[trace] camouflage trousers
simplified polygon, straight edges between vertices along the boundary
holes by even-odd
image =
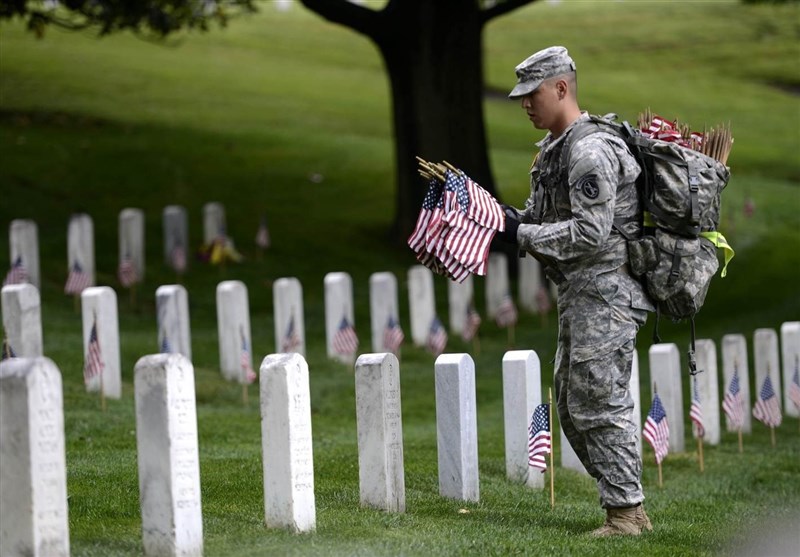
[[[640,284],[623,270],[601,274],[585,283],[578,292],[568,282],[559,286],[559,337],[555,365],[555,386],[557,409],[561,426],[570,444],[588,472],[597,482],[601,506],[605,508],[630,507],[642,502],[640,441],[634,416],[633,400],[630,391],[630,380],[637,330],[646,321],[647,312],[637,300],[642,300]]]

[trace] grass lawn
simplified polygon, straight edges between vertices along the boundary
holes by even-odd
[[[476,366],[481,502],[466,504],[438,497],[433,356],[406,343],[401,354],[401,372],[407,512],[399,515],[360,508],[353,371],[325,358],[322,278],[330,271],[348,271],[353,277],[357,329],[365,352],[368,346],[368,282],[371,272],[392,271],[399,279],[401,323],[410,337],[406,272],[415,261],[410,250],[394,248],[386,232],[392,219],[394,166],[387,81],[377,50],[361,36],[322,21],[299,7],[280,13],[264,2],[260,14],[205,34],[187,33],[163,47],[124,34],[103,39],[53,29],[37,41],[18,23],[0,23],[0,262],[8,261],[8,223],[15,218],[35,219],[39,231],[45,352],[61,369],[64,381],[71,550],[76,557],[142,554],[132,369],[139,356],[157,351],[154,289],[176,279],[162,263],[161,210],[175,203],[188,208],[192,244],[200,246],[202,204],[215,200],[226,206],[229,232],[248,259],[222,270],[194,262],[184,281],[189,293],[197,399],[205,555],[652,555],[785,554],[782,548],[748,550],[759,540],[800,542],[800,423],[786,417],[773,449],[767,429],[757,423],[739,455],[734,434],[725,434],[719,447],[705,447],[706,471],[700,475],[689,437],[686,453],[669,455],[664,464],[665,487],[659,489],[652,451],[645,447],[644,487],[655,532],[639,539],[592,540],[584,534],[603,521],[592,480],[557,467],[555,510],[545,491],[533,491],[505,480],[501,364],[507,345],[505,332],[485,321]],[[549,44],[566,44],[579,66],[582,105],[596,113],[615,111],[630,120],[644,107],[700,127],[730,121],[736,141],[729,161],[733,176],[725,193],[722,230],[737,252],[726,279],[716,278],[698,322],[698,337],[718,341],[727,333],[743,333],[751,343],[753,330],[800,319],[797,272],[800,267],[800,140],[798,4],[752,6],[723,2],[538,2],[489,24],[484,37],[487,84],[486,119],[493,169],[504,200],[519,206],[527,195],[527,170],[539,132],[530,128],[517,103],[497,98],[514,84],[513,65]],[[317,533],[302,536],[264,528],[257,387],[250,387],[250,406],[242,405],[240,388],[220,378],[214,291],[219,280],[240,279],[248,286],[256,360],[273,351],[272,282],[283,276],[297,276],[303,284],[313,426]],[[94,218],[98,283],[118,288],[124,396],[101,413],[98,398],[84,393],[81,320],[62,288],[67,275],[66,230],[69,215],[83,210]],[[134,307],[116,281],[118,212],[127,206],[145,211],[148,272]],[[522,314],[514,348],[536,350],[542,363],[543,388],[550,386],[556,335],[555,320]],[[643,407],[649,402],[647,352],[653,325],[651,319],[639,338]],[[256,261],[253,241],[261,214],[267,214],[273,247]],[[661,323],[663,340],[677,343],[684,359],[689,325]],[[435,283],[439,315],[446,316],[446,281],[438,276]],[[471,347],[452,337],[448,352],[471,352]],[[476,300],[483,311],[484,279],[475,278]],[[752,218],[742,214],[747,199],[756,205]]]

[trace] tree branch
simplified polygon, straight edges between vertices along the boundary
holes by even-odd
[[[345,26],[374,39],[376,31],[379,27],[378,22],[381,12],[369,9],[346,0],[301,0],[302,4],[307,8],[331,22]]]
[[[480,16],[481,24],[484,25],[492,19],[508,13],[537,0],[504,0],[506,1],[499,2],[489,8],[483,9]]]

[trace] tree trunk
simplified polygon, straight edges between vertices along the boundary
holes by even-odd
[[[482,94],[483,84],[481,24],[475,1],[439,0],[435,2],[399,2],[391,13],[392,31],[374,37],[383,56],[391,84],[397,177],[395,218],[391,233],[394,240],[403,243],[413,228],[427,185],[418,174],[416,156],[435,162],[446,160],[463,170],[493,195],[495,190],[489,163],[484,125]]]

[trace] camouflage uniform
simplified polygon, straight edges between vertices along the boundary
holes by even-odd
[[[640,282],[631,276],[627,267],[627,249],[624,237],[611,228],[615,218],[623,220],[638,213],[638,200],[634,182],[640,170],[621,139],[604,132],[595,133],[578,140],[573,146],[568,169],[561,156],[564,140],[575,127],[575,122],[555,140],[550,133],[539,143],[540,153],[531,170],[531,195],[522,214],[517,239],[520,247],[546,262],[545,270],[558,284],[559,336],[555,365],[555,386],[558,414],[564,433],[589,474],[597,480],[601,505],[605,508],[631,507],[643,501],[640,450],[629,385],[636,333],[653,307]],[[624,224],[626,231],[636,232],[636,222]],[[537,183],[543,188],[541,197],[535,196]],[[536,208],[535,198],[541,202],[541,209]],[[584,113],[578,121],[588,119]]]

